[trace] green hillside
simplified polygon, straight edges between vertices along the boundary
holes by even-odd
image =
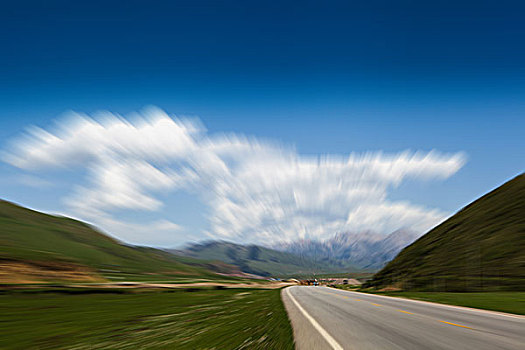
[[[187,259],[178,259],[171,254],[153,248],[129,246],[105,235],[85,223],[68,218],[49,215],[21,207],[6,201],[0,201],[0,262],[3,271],[0,275],[4,281],[8,274],[33,275],[37,274],[56,276],[75,275],[81,279],[88,276],[99,279],[103,276],[124,280],[129,277],[136,279],[138,275],[155,277],[156,276],[196,276],[217,277],[214,273],[198,266],[201,263]]]
[[[472,203],[404,249],[401,253],[367,283],[364,287],[385,288],[398,288],[406,290],[453,291],[525,290],[525,175],[521,174],[515,178]]]
[[[179,254],[200,259],[213,260],[221,261],[238,266],[243,272],[255,274],[263,276],[281,276],[304,275],[316,273],[344,272],[352,269],[350,268],[344,268],[324,262],[318,261],[306,256],[299,256],[291,253],[283,252],[255,245],[250,245],[246,246],[222,241],[214,241],[206,243],[194,245],[182,251],[173,251],[174,254]]]

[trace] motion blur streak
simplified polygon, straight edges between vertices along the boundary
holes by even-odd
[[[436,209],[423,207],[404,201],[392,201],[387,198],[388,192],[407,179],[446,179],[458,171],[466,161],[463,153],[443,154],[436,151],[388,154],[373,152],[360,154],[303,156],[299,154],[290,146],[234,134],[208,134],[200,120],[175,118],[156,108],[150,108],[126,118],[106,112],[91,116],[73,113],[59,123],[56,130],[30,129],[28,134],[14,141],[3,154],[3,159],[14,166],[30,171],[46,169],[87,169],[89,174],[65,200],[73,215],[89,220],[117,235],[127,230],[115,214],[116,210],[134,210],[155,211],[163,206],[158,193],[185,191],[196,194],[209,208],[209,229],[204,233],[212,237],[245,242],[271,242],[288,241],[299,238],[325,238],[338,231],[367,229],[385,233],[405,227],[422,233],[444,219],[448,214]],[[181,229],[178,225],[163,219],[159,227]]]

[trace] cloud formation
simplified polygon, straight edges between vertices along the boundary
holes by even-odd
[[[27,170],[78,168],[87,170],[89,175],[78,188],[65,199],[66,204],[75,215],[119,229],[113,216],[116,210],[135,210],[156,211],[164,205],[157,194],[185,190],[196,194],[210,208],[209,229],[205,232],[209,237],[245,242],[273,243],[301,238],[327,238],[336,232],[370,230],[387,233],[402,227],[412,229],[422,233],[445,218],[446,214],[437,209],[431,209],[405,202],[388,200],[388,192],[407,179],[446,179],[458,171],[466,161],[461,153],[443,154],[435,151],[386,154],[379,152],[359,154],[352,153],[345,156],[323,155],[307,157],[299,154],[291,147],[234,134],[209,135],[199,121],[175,118],[158,109],[153,108],[127,119],[107,112],[93,117],[74,113],[59,124],[59,128],[52,132],[37,128],[32,128],[25,137],[16,141],[11,149],[4,153],[3,159],[14,166]]]

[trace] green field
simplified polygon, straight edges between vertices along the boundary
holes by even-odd
[[[414,299],[461,306],[483,309],[525,315],[525,292],[477,292],[463,293],[441,292],[373,292],[376,294]]]
[[[7,349],[128,349],[294,349],[292,330],[280,298],[280,290],[252,289],[189,289],[163,292],[132,292],[121,290],[65,290],[61,292],[4,292],[0,296],[0,349]]]

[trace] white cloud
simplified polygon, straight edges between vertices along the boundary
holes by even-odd
[[[197,120],[183,120],[170,117],[161,110],[151,109],[140,115],[133,116],[134,123],[110,113],[95,116],[96,120],[83,115],[73,114],[53,132],[33,128],[25,138],[17,141],[9,152],[4,153],[4,160],[17,167],[30,170],[76,167],[86,169],[89,174],[88,181],[82,184],[66,199],[67,206],[77,215],[95,221],[101,217],[109,218],[116,209],[156,211],[163,205],[157,194],[185,189],[197,194],[210,207],[209,228],[206,234],[215,238],[224,238],[244,242],[270,243],[302,237],[325,238],[338,231],[372,230],[386,233],[404,226],[422,232],[446,218],[446,214],[436,209],[430,209],[404,202],[393,202],[388,199],[389,191],[406,179],[445,179],[457,172],[465,162],[462,154],[444,154],[437,152],[404,152],[396,154],[368,153],[342,156],[324,155],[309,157],[298,154],[293,148],[239,135],[209,135]],[[112,226],[118,236],[123,229],[114,224],[109,225],[106,218],[106,227]],[[174,226],[158,225],[152,227],[162,232],[162,227],[180,228]]]

